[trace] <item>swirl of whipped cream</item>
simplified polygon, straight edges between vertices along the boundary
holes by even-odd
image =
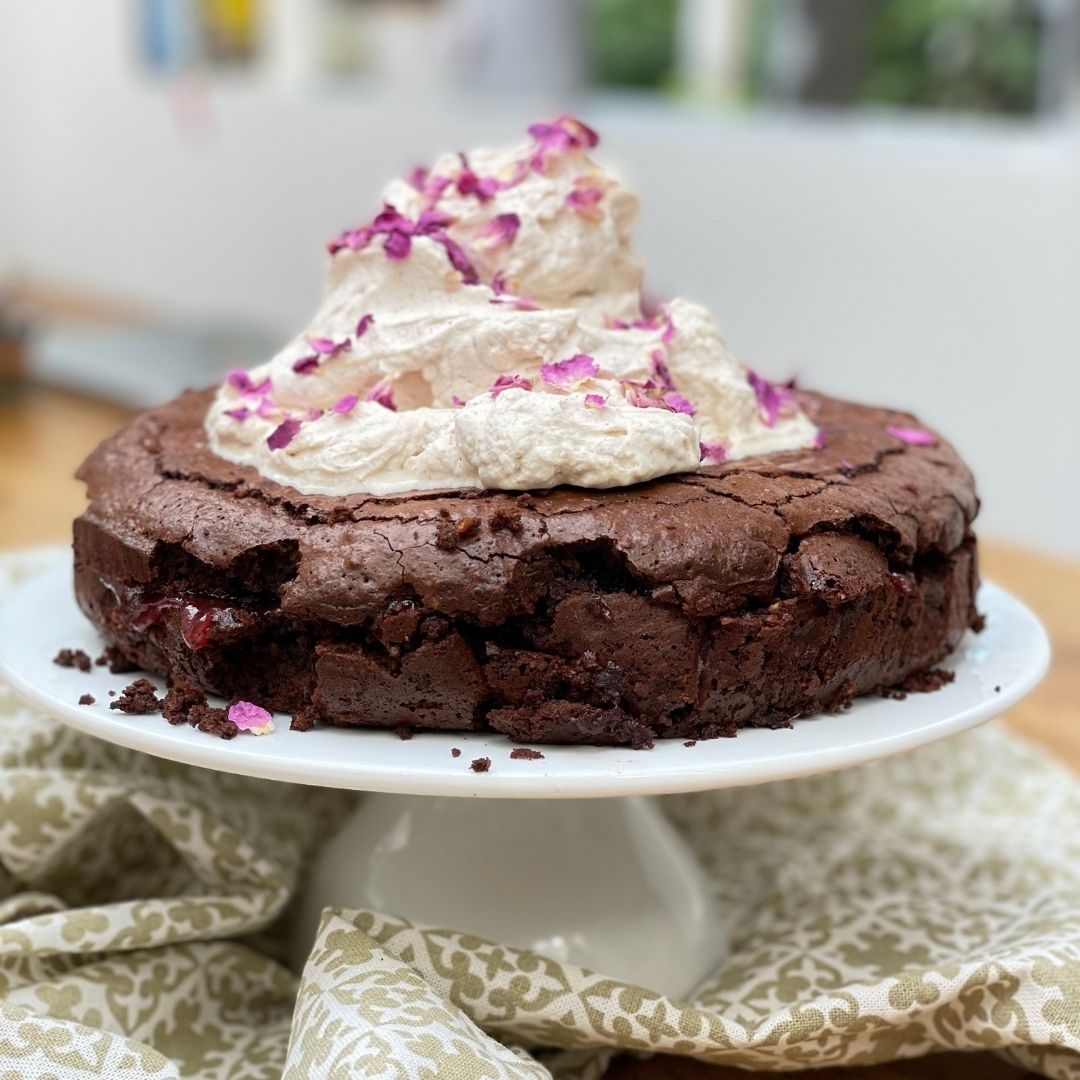
[[[529,142],[514,148],[445,156],[407,181],[395,180],[384,190],[384,210],[369,224],[335,238],[322,302],[309,328],[266,363],[248,372],[230,372],[207,413],[206,430],[215,453],[307,494],[388,494],[440,488],[481,487],[520,490],[566,484],[592,488],[621,486],[699,468],[699,463],[815,445],[819,434],[787,388],[774,386],[734,361],[706,309],[678,299],[652,317],[643,316],[640,300],[642,266],[629,239],[638,201],[614,176],[599,169],[586,152],[596,144],[596,134],[574,119],[531,126]]]

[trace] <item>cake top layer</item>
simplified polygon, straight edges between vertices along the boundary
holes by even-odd
[[[733,360],[709,312],[680,299],[655,312],[642,311],[642,267],[629,237],[639,204],[632,192],[588,156],[599,139],[584,123],[564,116],[549,124],[533,124],[526,143],[507,149],[449,155],[384,189],[382,210],[369,224],[344,232],[329,244],[331,260],[322,302],[310,325],[271,360],[249,372],[231,372],[205,415],[206,434],[215,454],[304,493],[337,496],[361,493],[383,495],[442,488],[542,489],[563,485],[605,489],[698,469],[700,463],[813,446],[820,435],[788,386],[775,386]]]

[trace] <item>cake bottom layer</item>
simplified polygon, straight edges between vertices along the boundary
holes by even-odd
[[[76,591],[81,607],[107,640],[136,666],[166,677],[183,676],[206,691],[293,714],[295,727],[322,724],[440,730],[496,730],[519,742],[647,746],[656,738],[698,739],[734,735],[742,725],[782,727],[798,716],[842,708],[857,696],[896,687],[939,664],[980,620],[974,604],[979,577],[973,538],[949,554],[929,556],[905,572],[893,572],[873,546],[850,535],[824,533],[805,538],[785,569],[782,595],[771,602],[721,616],[694,618],[644,592],[607,591],[583,582],[529,617],[491,628],[425,613],[407,601],[394,601],[376,629],[296,619],[272,607],[227,598],[150,592],[106,577],[84,564],[76,567]]]

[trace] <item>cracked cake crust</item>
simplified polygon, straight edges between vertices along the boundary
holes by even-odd
[[[188,679],[203,689],[298,714],[303,722],[462,730],[492,728],[520,741],[649,744],[654,738],[727,736],[744,724],[780,726],[799,715],[841,707],[858,694],[886,689],[940,662],[976,622],[977,565],[971,526],[978,506],[971,474],[948,443],[911,447],[885,430],[914,422],[905,414],[806,395],[805,405],[826,432],[825,448],[755,457],[612,491],[565,489],[524,494],[491,490],[426,491],[392,498],[307,496],[212,454],[201,424],[212,391],[189,393],[141,416],[98,448],[81,467],[91,504],[75,524],[76,591],[83,610],[123,655],[147,670]]]

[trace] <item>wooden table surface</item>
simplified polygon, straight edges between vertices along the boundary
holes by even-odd
[[[130,415],[126,409],[31,385],[0,399],[0,549],[69,540],[71,519],[83,508],[83,492],[71,473],[86,453]],[[1080,770],[1080,620],[1075,613],[1080,597],[1080,564],[986,540],[981,541],[983,573],[1028,602],[1040,614],[1050,632],[1055,651],[1051,672],[1040,687],[1007,715],[1006,722],[1013,729],[1051,749],[1059,757]],[[1025,1075],[985,1053],[941,1055],[931,1059],[864,1069],[827,1069],[813,1074],[817,1080],[1016,1080]],[[620,1061],[608,1075],[615,1080],[734,1080],[747,1074],[736,1070],[661,1058],[646,1062]]]

